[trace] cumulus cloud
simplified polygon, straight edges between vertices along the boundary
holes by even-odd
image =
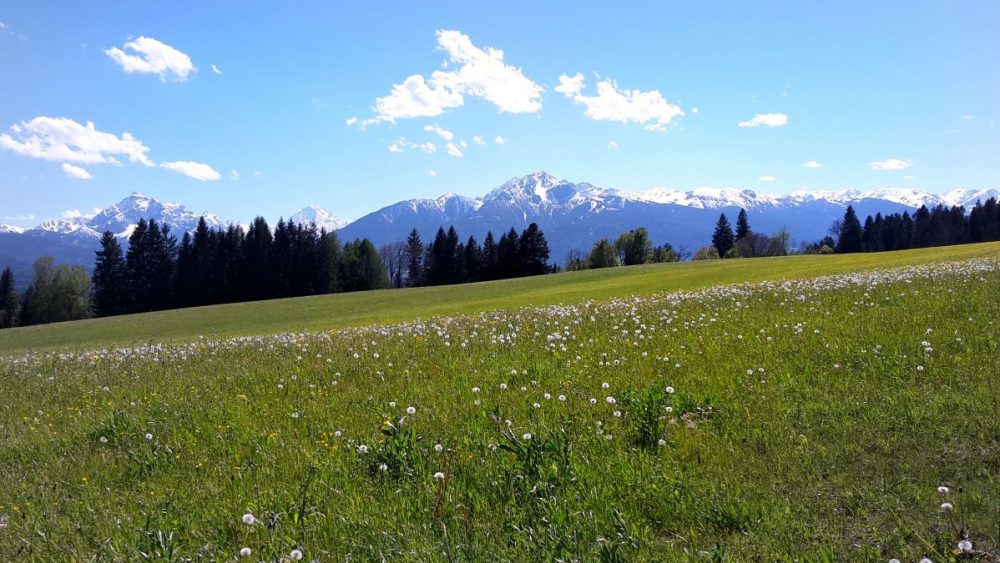
[[[201,163],[188,161],[174,161],[160,163],[160,167],[168,169],[200,181],[215,181],[220,179],[221,175],[209,165]]]
[[[506,143],[504,142],[506,142],[504,137],[498,135],[498,136],[495,137],[494,142],[501,145]]]
[[[179,81],[185,81],[189,74],[197,71],[188,55],[154,38],[140,37],[125,44],[123,50],[115,47],[104,50],[105,54],[121,66],[126,73],[132,73],[157,74],[160,78],[164,82],[168,76],[172,75]]]
[[[93,177],[88,171],[83,168],[67,163],[63,163],[61,166],[62,170],[68,175],[74,178],[86,180],[92,179]]]
[[[803,167],[805,168],[814,169],[818,169],[823,167],[823,165],[817,161],[813,160],[811,160],[804,163],[803,162]]]
[[[617,121],[623,123],[631,122],[643,125],[646,130],[663,131],[673,118],[686,115],[678,105],[669,104],[658,90],[647,91],[620,89],[614,81],[606,79],[596,84],[597,95],[587,96],[582,93],[584,86],[584,77],[580,72],[573,76],[563,75],[559,77],[560,83],[555,89],[574,101],[586,107],[585,115],[594,120]]]
[[[437,176],[437,172],[434,170],[432,169],[428,172],[430,176],[435,177]]]
[[[400,139],[387,146],[388,151],[392,153],[400,153],[405,152],[406,144],[404,139]]]
[[[770,182],[775,180],[776,178],[773,176],[769,175],[765,175],[758,178],[758,181],[765,182]]]
[[[738,125],[741,127],[755,127],[763,125],[770,127],[776,127],[786,125],[788,121],[788,116],[781,113],[770,113],[766,114],[757,114],[749,120],[740,122]]]
[[[880,171],[891,170],[899,170],[909,168],[913,164],[911,160],[907,160],[892,158],[867,163],[872,170]]]
[[[485,140],[480,136],[476,135],[472,137],[472,142],[479,145],[485,145]]]
[[[448,142],[445,147],[449,155],[456,157],[462,157],[463,155],[462,151],[453,143]]]
[[[618,148],[618,144],[617,142],[612,140],[608,144],[608,148],[610,149],[614,149]]]
[[[130,161],[149,166],[155,165],[145,154],[151,149],[125,131],[120,137],[110,133],[98,131],[92,122],[81,124],[69,118],[40,116],[28,121],[10,126],[10,133],[0,133],[0,149],[7,150],[26,156],[48,160],[88,164],[121,164],[117,157],[125,157]]]
[[[424,127],[424,131],[435,133],[447,141],[451,141],[454,136],[453,132],[445,129],[436,124],[432,124]]]
[[[347,126],[351,126],[359,122],[359,118],[355,117],[351,117],[346,120],[345,123]]]
[[[376,99],[374,106],[375,117],[360,122],[361,126],[384,121],[393,122],[398,119],[438,116],[446,110],[464,105],[466,96],[479,97],[495,105],[501,112],[516,113],[530,113],[540,110],[543,88],[525,76],[520,68],[507,64],[502,50],[490,47],[480,48],[473,44],[469,36],[454,30],[439,30],[436,34],[438,48],[448,54],[447,62],[454,64],[454,70],[435,70],[428,78],[420,74],[410,75],[402,83],[393,85],[390,94]]]

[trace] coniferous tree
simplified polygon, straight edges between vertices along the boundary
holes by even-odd
[[[14,275],[11,269],[7,267],[0,276],[0,328],[8,328],[19,326],[21,319],[21,299],[16,287],[15,282]]]
[[[863,251],[863,231],[862,226],[852,206],[848,206],[840,226],[836,252],[841,253],[854,253]]]
[[[410,232],[406,241],[407,273],[406,271],[407,280],[406,284],[411,287],[422,285],[424,281],[423,279],[424,267],[423,261],[424,255],[424,248],[419,233],[415,227]]]
[[[735,240],[738,241],[747,237],[751,233],[751,229],[748,220],[747,214],[745,209],[741,208],[737,218],[735,236]]]
[[[425,280],[427,285],[441,285],[447,283],[450,264],[447,249],[447,235],[442,225],[438,230],[433,241],[427,247],[425,253]]]
[[[464,247],[464,270],[466,281],[479,281],[481,278],[480,268],[483,261],[483,253],[476,240],[473,236],[470,236]]]
[[[734,244],[735,240],[734,234],[730,224],[724,212],[718,219],[712,238],[712,245],[721,257],[725,257]]]
[[[340,274],[342,258],[342,248],[335,230],[330,232],[321,232],[317,249],[316,289],[318,293],[332,293],[340,290]]]
[[[113,233],[106,230],[102,235],[99,250],[95,251],[96,259],[92,276],[93,302],[95,313],[99,316],[107,316],[116,315],[124,312],[122,297],[125,293],[125,264],[124,255],[121,247]]]
[[[460,249],[459,236],[454,226],[450,226],[447,232],[445,240],[445,245],[441,255],[446,265],[444,269],[444,283],[449,284],[461,283],[463,275],[462,269],[464,254]]]
[[[498,257],[496,273],[496,278],[501,279],[505,279],[524,275],[519,262],[519,235],[512,226],[511,229],[501,237],[498,243]]]
[[[242,271],[241,282],[244,298],[250,300],[266,299],[273,296],[274,284],[272,283],[273,273],[270,269],[272,262],[271,256],[273,237],[269,225],[263,217],[257,216],[249,227],[242,243]]]
[[[482,264],[480,270],[481,279],[488,280],[495,279],[498,261],[498,248],[493,235],[492,231],[488,231],[483,243],[482,254]]]
[[[546,273],[549,269],[549,248],[543,233],[536,223],[531,223],[522,233],[518,242],[519,268],[524,275],[532,276]]]

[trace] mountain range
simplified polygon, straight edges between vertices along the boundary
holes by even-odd
[[[376,245],[403,240],[414,227],[427,242],[440,226],[454,225],[462,237],[474,236],[481,242],[489,229],[497,236],[513,227],[520,230],[533,222],[538,223],[550,244],[552,262],[562,263],[571,250],[585,251],[596,241],[643,225],[657,244],[666,242],[692,250],[707,243],[719,213],[727,213],[733,220],[741,207],[746,209],[753,229],[768,233],[786,227],[795,241],[815,240],[825,235],[833,221],[841,218],[847,205],[853,205],[861,218],[871,214],[912,211],[923,205],[970,206],[1000,194],[997,189],[957,190],[938,195],[911,188],[884,187],[872,190],[811,191],[803,190],[787,194],[760,194],[749,189],[703,188],[685,191],[656,186],[643,192],[630,192],[559,179],[543,171],[513,178],[479,198],[449,193],[435,199],[415,199],[398,202],[349,222],[320,207],[308,206],[288,216],[295,223],[315,223],[319,227],[337,231],[343,241],[369,237]],[[31,280],[30,264],[40,255],[53,255],[56,261],[91,266],[101,232],[108,231],[125,240],[141,217],[168,224],[175,234],[193,230],[202,215],[211,227],[224,227],[227,223],[214,214],[197,214],[176,203],[168,203],[135,193],[91,216],[51,220],[29,229],[0,224],[0,267],[11,266],[21,286]]]

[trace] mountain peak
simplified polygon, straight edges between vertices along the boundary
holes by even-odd
[[[341,218],[329,211],[314,205],[310,205],[297,211],[288,218],[295,223],[313,223],[318,227],[329,231],[333,231],[342,228],[347,225],[349,221]]]

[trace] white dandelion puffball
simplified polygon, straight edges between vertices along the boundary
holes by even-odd
[[[499,386],[500,390],[506,390],[508,387],[506,383],[501,383]]]
[[[257,521],[252,513],[247,513],[242,516],[242,522],[247,525],[251,525],[255,523]]]
[[[523,440],[528,441],[532,439],[532,434],[528,433],[526,433],[522,436]]]
[[[480,388],[478,387],[473,387],[472,390],[473,393],[478,393],[480,392]]]
[[[666,392],[669,394],[673,394],[674,392],[674,388],[671,386],[667,386],[666,388]]]
[[[958,542],[957,547],[961,552],[971,552],[973,549],[973,545],[971,541],[965,540],[961,540],[963,541]]]
[[[153,439],[153,435],[150,433],[146,433],[145,436],[146,441],[150,441]]]
[[[661,438],[661,439],[658,440],[658,445],[662,447],[662,446],[666,446],[667,443],[666,440]]]
[[[252,554],[252,550],[248,547],[244,547],[240,549],[239,554],[242,557],[248,557]]]
[[[433,476],[435,480],[440,480],[445,478],[445,476],[443,472],[436,472]]]
[[[954,508],[953,504],[949,502],[945,502],[940,505],[940,509],[945,512],[949,512],[953,510]]]
[[[442,452],[444,448],[443,447],[441,444],[436,444],[434,447],[435,452],[439,452],[438,453]]]
[[[299,550],[297,549],[290,551],[289,558],[295,561],[300,561],[303,557],[303,553]]]
[[[950,492],[950,489],[946,486],[939,486],[937,489],[938,492],[942,494],[946,494]]]
[[[412,406],[409,406],[406,410],[407,414],[411,415],[415,414],[416,410],[416,408]]]
[[[366,445],[362,444],[357,447],[358,454],[359,453],[364,454],[368,452],[368,448]]]
[[[107,437],[103,436],[102,435],[99,439],[100,442],[103,443],[107,443],[108,441]]]

